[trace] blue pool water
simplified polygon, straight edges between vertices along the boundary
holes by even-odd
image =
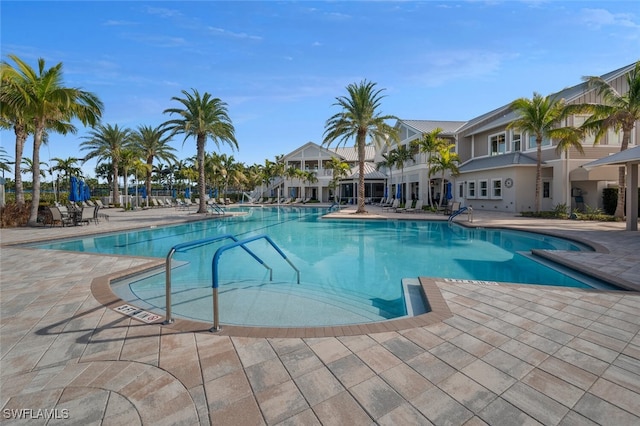
[[[471,229],[441,221],[381,220],[364,221],[320,219],[327,209],[299,208],[248,208],[245,215],[135,231],[41,244],[38,248],[165,258],[171,247],[186,242],[230,233],[240,239],[262,234],[268,235],[301,272],[301,284],[296,284],[296,272],[262,239],[247,246],[273,269],[273,282],[265,268],[240,249],[229,250],[221,256],[218,269],[221,295],[221,322],[274,326],[326,325],[363,322],[406,315],[402,279],[420,276],[580,287],[589,286],[568,275],[544,266],[526,256],[533,249],[570,250],[591,250],[574,242],[533,233],[493,229]],[[218,248],[232,241],[227,240],[178,251],[172,259],[173,314],[204,320],[211,320],[212,257]],[[151,310],[164,308],[165,275],[163,270],[136,277],[114,287],[115,291],[125,300]],[[301,324],[301,317],[322,316],[317,322]],[[268,311],[279,311],[279,318],[267,320]],[[319,302],[315,308],[306,303],[310,300]]]

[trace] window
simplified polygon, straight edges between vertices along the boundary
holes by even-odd
[[[502,180],[500,179],[493,179],[491,182],[491,198],[497,199],[501,199],[502,197]]]
[[[531,135],[530,137],[529,135],[529,144],[528,148],[531,149],[535,149],[537,148],[536,143],[536,137],[535,135]],[[543,147],[547,146],[551,146],[551,140],[547,138],[543,138],[541,145]]]
[[[478,198],[488,198],[488,181],[486,180],[479,180],[478,183],[479,189],[479,193]]]
[[[464,184],[460,183],[459,185],[458,183],[458,198],[462,199],[463,197],[464,199]]]
[[[491,155],[495,155],[504,154],[506,151],[506,137],[504,133],[499,134],[495,135],[489,137],[490,143],[490,151]]]
[[[472,199],[475,198],[476,198],[476,182],[474,181],[468,181],[467,184],[467,190],[468,198]]]
[[[542,190],[543,194],[543,198],[550,198],[550,183],[549,181],[545,181],[544,183],[543,181],[543,186]]]
[[[573,126],[577,128],[578,127],[582,126],[585,121],[587,120],[588,116],[584,115],[577,115],[573,117]],[[584,134],[584,139],[580,142],[584,145],[582,146],[593,145],[595,141],[595,135],[588,133]]]
[[[511,150],[513,152],[518,152],[522,150],[521,143],[521,134],[519,133],[512,133],[512,137]]]

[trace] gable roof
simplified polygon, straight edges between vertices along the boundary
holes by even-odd
[[[511,110],[509,103],[473,119],[469,121],[458,130],[464,136],[470,136],[491,129],[501,127],[517,119],[517,113]],[[591,90],[587,81],[585,81],[579,84],[563,89],[548,96],[554,99],[564,99],[566,103],[570,103]],[[603,75],[599,77],[608,82],[613,80],[629,72],[635,67],[635,62]]]
[[[466,162],[459,167],[459,172],[462,173],[482,170],[502,168],[516,166],[537,166],[537,160],[527,155],[520,152],[516,152],[512,153],[475,158]]]
[[[467,122],[465,121],[447,121],[425,120],[408,120],[400,119],[398,124],[402,123],[403,124],[414,129],[419,133],[428,133],[437,128],[443,129],[442,134],[452,136]]]
[[[316,149],[320,152],[324,153],[328,158],[336,156],[336,152],[330,149],[325,148],[313,142],[307,142],[307,143],[299,147],[287,154],[283,156],[283,160],[288,160],[296,157],[300,153],[310,148]]]

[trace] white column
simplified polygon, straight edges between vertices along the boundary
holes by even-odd
[[[640,166],[639,164],[626,163],[627,175],[626,211],[627,214],[626,223],[626,230],[633,231],[638,231],[638,170]]]

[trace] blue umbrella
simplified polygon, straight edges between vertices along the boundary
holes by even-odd
[[[218,190],[217,187],[214,191],[214,198],[218,198]]]
[[[191,194],[190,187],[187,187],[185,190],[185,198],[191,198]]]
[[[212,188],[209,188],[209,198],[212,198],[213,196],[213,192]]]
[[[175,187],[172,191],[172,198],[174,198],[175,199],[177,194],[176,191]]]
[[[69,201],[76,202],[76,201],[80,201],[78,191],[78,181],[76,177],[72,176],[70,179],[70,184]]]
[[[147,196],[146,186],[143,185],[140,189],[141,198],[146,200]]]
[[[387,198],[388,196],[388,188],[389,187],[385,186],[384,191],[384,198]]]
[[[397,185],[397,193],[396,198],[399,199],[401,198],[402,194],[402,187],[401,185]]]
[[[91,197],[91,191],[89,186],[85,183],[84,188],[84,200],[89,200]]]
[[[453,198],[452,193],[452,183],[450,182],[448,182],[446,188],[446,198],[449,200]]]

